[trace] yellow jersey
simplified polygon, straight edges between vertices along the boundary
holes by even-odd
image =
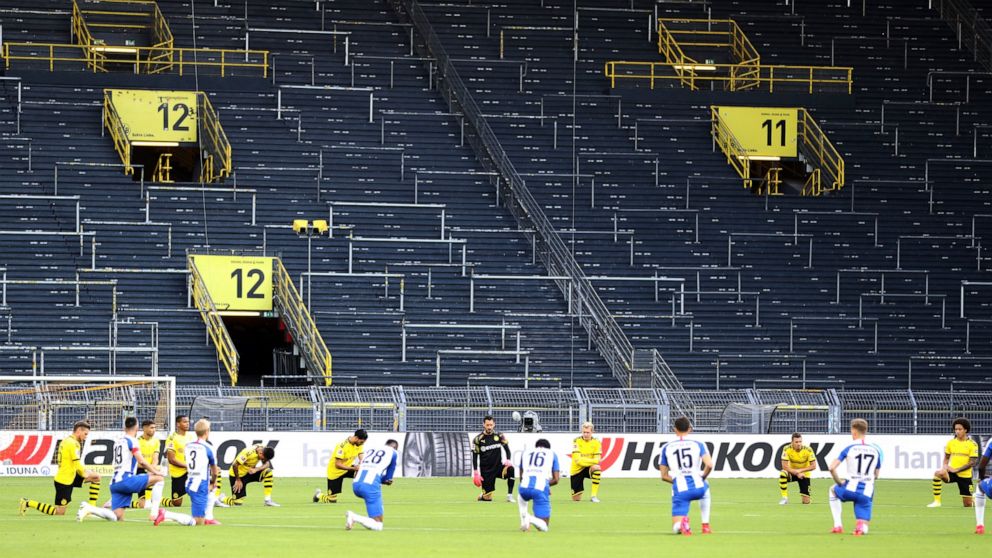
[[[790,444],[784,448],[781,456],[781,460],[789,462],[792,469],[803,469],[816,464],[816,456],[812,449],[808,446],[802,446],[800,450],[796,451]]]
[[[964,441],[953,438],[945,445],[945,454],[949,455],[948,467],[952,468],[956,468],[964,466],[970,461],[979,457],[979,450],[977,444],[971,439],[967,437]],[[973,466],[956,473],[959,478],[971,478],[973,474]]]
[[[584,469],[600,462],[602,452],[601,447],[601,443],[597,438],[592,438],[586,442],[581,436],[574,439],[571,457],[572,462],[570,475],[574,475],[580,472]]]
[[[77,475],[82,476],[86,473],[81,461],[81,446],[78,440],[74,436],[70,435],[63,439],[59,444],[56,457],[58,468],[54,478],[55,482],[66,485],[72,485]]]
[[[138,439],[140,453],[149,464],[157,466],[158,464],[155,457],[160,451],[160,440],[154,436],[151,438],[146,440],[143,436],[139,436]]]
[[[363,448],[363,444],[354,445],[349,442],[349,439],[346,439],[336,446],[327,467],[327,479],[332,480],[342,477],[349,472],[343,469],[339,469],[336,465],[336,460],[341,460],[350,463],[362,454]]]
[[[238,453],[229,471],[230,476],[245,477],[251,469],[258,465],[259,459],[257,448],[261,446],[249,446]]]
[[[173,450],[177,461],[185,465],[185,446],[197,439],[193,432],[188,431],[184,434],[180,434],[176,432],[170,434],[166,441],[166,452]],[[187,473],[186,467],[177,467],[170,463],[168,468],[170,477],[175,478],[181,477]]]

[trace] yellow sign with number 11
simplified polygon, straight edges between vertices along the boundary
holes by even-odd
[[[718,110],[720,118],[736,138],[746,153],[753,157],[797,157],[797,122],[798,108],[748,107],[720,106]]]
[[[271,311],[273,286],[272,281],[273,257],[201,255],[195,255],[193,258],[215,307],[220,311]]]

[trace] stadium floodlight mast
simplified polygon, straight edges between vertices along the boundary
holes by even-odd
[[[306,305],[309,312],[311,309],[311,280],[312,240],[313,236],[327,236],[329,232],[328,220],[316,220],[310,221],[303,219],[293,220],[292,227],[298,236],[307,238],[307,285],[306,290],[307,300]]]

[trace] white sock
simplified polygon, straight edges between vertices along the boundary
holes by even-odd
[[[204,516],[206,520],[214,520],[214,508],[216,503],[217,497],[215,493],[212,490],[208,495],[208,500]]]
[[[543,532],[548,531],[549,527],[546,521],[542,519],[532,516],[528,516],[528,520],[530,524],[534,525],[537,529]]]
[[[371,518],[361,515],[352,513],[352,516],[354,521],[360,524],[364,527],[371,530],[375,531],[379,531],[383,530],[383,524]]]
[[[90,514],[112,522],[116,522],[117,518],[115,513],[112,510],[100,507],[93,506],[88,503],[83,503],[81,507],[82,507]]]
[[[833,517],[834,527],[842,527],[842,521],[841,517],[842,513],[842,503],[835,495],[833,487],[831,486],[828,497],[830,509]]]
[[[674,534],[680,534],[681,532],[681,521],[677,522],[674,522],[672,526],[672,530]]]
[[[700,501],[701,521],[704,524],[708,524],[710,520],[711,500],[710,491],[711,490],[707,489],[703,497]]]
[[[152,490],[150,512],[150,518],[154,520],[158,513],[162,496],[164,489],[164,481],[159,481],[152,486]]]
[[[164,516],[167,521],[171,521],[182,525],[191,526],[195,526],[195,521],[193,517],[187,514],[178,512],[164,511]]]
[[[979,489],[975,497],[975,505],[976,525],[983,526],[984,524],[984,520],[986,501],[986,495]]]
[[[869,526],[867,521],[860,521],[860,527],[863,534],[867,534],[869,530]]]
[[[522,497],[518,497],[517,500],[521,524],[523,524],[528,521],[529,514],[528,513],[528,502],[524,499]]]

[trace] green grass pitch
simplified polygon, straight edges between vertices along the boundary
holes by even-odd
[[[851,504],[845,504],[845,535],[830,535],[831,520],[826,501],[827,479],[814,480],[814,504],[801,506],[795,485],[790,485],[791,503],[780,507],[776,480],[712,480],[714,535],[700,535],[698,506],[693,504],[691,515],[694,532],[690,538],[670,534],[669,490],[661,481],[604,479],[599,504],[571,502],[566,483],[553,489],[551,532],[518,532],[517,505],[505,502],[505,484],[497,485],[498,502],[475,503],[476,489],[469,479],[397,479],[395,485],[384,488],[386,530],[372,533],[358,526],[351,533],[343,529],[345,510],[365,511],[347,484],[339,504],[312,504],[312,489],[325,486],[324,479],[277,479],[274,495],[281,508],[262,507],[261,485],[252,484],[244,507],[215,511],[223,526],[190,528],[167,523],[154,529],[140,510],[129,510],[127,523],[118,525],[91,518],[80,524],[75,521],[75,502],[66,517],[47,517],[32,509],[22,518],[17,513],[18,496],[50,500],[52,493],[51,479],[3,478],[0,482],[0,529],[4,556],[141,556],[150,552],[175,558],[187,556],[318,556],[330,553],[385,557],[454,556],[631,556],[688,555],[741,557],[783,555],[838,557],[854,551],[859,556],[939,556],[992,552],[992,535],[974,536],[974,509],[962,509],[956,491],[945,490],[943,509],[929,509],[929,481],[879,481],[870,535],[858,539],[850,534],[854,526]],[[76,489],[75,498],[84,498],[85,489]],[[101,502],[109,495],[104,485]]]

